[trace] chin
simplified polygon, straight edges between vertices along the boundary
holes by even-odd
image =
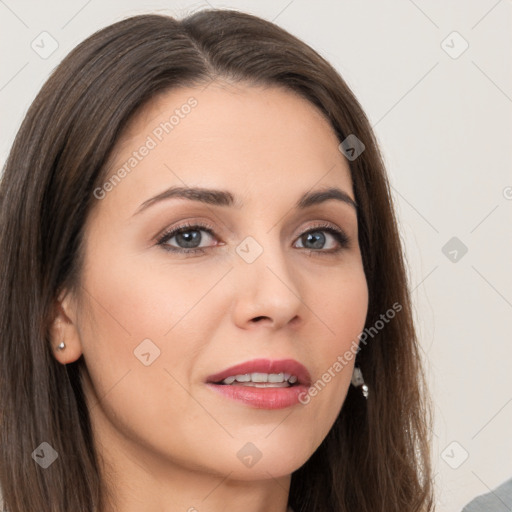
[[[316,448],[309,445],[312,440],[289,437],[285,439],[276,432],[270,435],[266,432],[267,438],[244,442],[238,441],[230,444],[235,444],[235,458],[230,457],[226,468],[226,472],[232,472],[231,478],[246,480],[276,478],[287,476],[294,472],[307,462]],[[225,453],[234,449],[227,449]]]

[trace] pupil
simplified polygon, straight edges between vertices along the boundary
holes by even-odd
[[[177,241],[180,246],[180,239],[184,244],[184,248],[193,248],[197,247],[200,243],[201,239],[201,233],[197,230],[188,230],[190,231],[183,232],[176,235]]]

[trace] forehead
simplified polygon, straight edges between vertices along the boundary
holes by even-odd
[[[215,82],[207,86],[176,89],[158,94],[128,125],[115,150],[109,166],[109,177],[124,167],[126,171],[122,180],[109,195],[109,201],[124,198],[131,202],[161,191],[162,187],[173,185],[185,186],[196,185],[213,188],[229,188],[238,194],[271,200],[273,194],[285,199],[287,193],[293,202],[300,193],[316,184],[341,186],[351,194],[351,182],[348,164],[338,148],[339,141],[327,118],[311,103],[294,92],[280,87],[265,87]]]
[[[235,130],[239,137],[256,132],[262,138],[266,133],[271,139],[278,132],[280,142],[290,137],[295,137],[306,134],[310,137],[312,131],[317,132],[319,137],[328,136],[336,142],[336,137],[327,118],[316,106],[293,90],[280,86],[265,86],[242,83],[229,83],[218,80],[205,86],[184,87],[162,92],[156,96],[132,119],[120,143],[127,143],[142,133],[148,133],[157,128],[159,121],[172,121],[173,138],[190,135],[191,130],[196,137],[208,135],[221,137]],[[181,122],[188,118],[187,123]]]

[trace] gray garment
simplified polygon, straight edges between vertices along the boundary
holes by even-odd
[[[492,491],[488,493],[478,496],[475,498],[463,508],[462,512],[508,512],[512,511],[512,478],[511,478]]]

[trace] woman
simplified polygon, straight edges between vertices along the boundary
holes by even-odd
[[[308,46],[275,25],[254,16],[232,11],[202,11],[180,21],[161,15],[134,16],[98,31],[72,51],[54,72],[33,103],[19,131],[5,167],[1,185],[0,281],[1,285],[1,487],[9,512],[174,510],[361,511],[425,511],[433,508],[428,439],[429,417],[401,247],[386,175],[375,137],[358,102],[336,70]]]

